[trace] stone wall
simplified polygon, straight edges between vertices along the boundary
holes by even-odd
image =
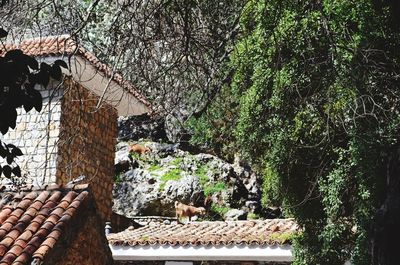
[[[21,149],[24,155],[16,159],[21,168],[22,174],[28,184],[32,184],[36,186],[40,186],[46,183],[54,183],[56,179],[56,162],[58,150],[57,143],[59,133],[61,112],[61,104],[60,99],[63,93],[63,89],[57,88],[58,89],[42,90],[41,92],[43,99],[43,107],[41,113],[33,109],[27,113],[22,107],[17,110],[18,115],[15,129],[10,129],[8,133],[1,138],[8,144],[13,144]]]
[[[117,110],[110,105],[103,102],[100,108],[96,108],[99,98],[80,85],[71,80],[67,80],[64,85],[65,91],[61,104],[62,112],[58,148],[57,171],[57,184],[64,184],[82,175],[86,177],[83,183],[90,183],[91,185],[100,215],[104,221],[110,220],[112,211],[112,195],[114,171],[113,172],[116,139],[117,131]]]
[[[117,124],[118,114],[115,108],[104,102],[97,109],[98,97],[68,77],[60,88],[41,91],[43,98],[43,108],[40,113],[34,110],[27,113],[22,109],[18,109],[17,124],[15,129],[8,132],[3,138],[6,143],[13,144],[19,147],[25,155],[18,158],[17,162],[20,166],[27,183],[39,186],[49,183],[65,184],[83,175],[87,178],[83,182],[91,184],[100,214],[104,221],[110,220],[112,211],[112,192],[114,171],[113,171],[117,130]]]

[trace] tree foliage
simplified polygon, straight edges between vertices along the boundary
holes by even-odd
[[[11,50],[7,51],[0,47],[0,83],[0,131],[3,135],[7,133],[10,128],[13,129],[16,127],[17,115],[17,109],[23,107],[26,113],[35,108],[39,113],[42,108],[42,97],[40,91],[34,86],[38,85],[47,86],[51,78],[57,80],[61,80],[62,76],[61,67],[68,67],[64,61],[57,61],[52,65],[43,62],[39,65],[38,61],[34,58],[25,54],[20,50]],[[12,144],[8,144],[0,140],[0,155],[8,164],[0,166],[0,175],[2,174],[7,178],[11,180],[12,176],[21,177],[21,171],[19,166],[14,162],[15,158],[22,155],[21,149]],[[4,29],[0,28],[0,38],[4,38],[8,35]]]
[[[0,11],[0,21],[9,25],[25,25],[30,31],[48,34],[70,33],[75,37],[80,36],[103,59],[114,64],[115,71],[123,69],[126,77],[139,89],[152,98],[152,102],[168,112],[182,109],[182,103],[194,105],[187,108],[203,116],[192,120],[190,126],[197,132],[193,140],[214,146],[228,157],[238,151],[264,174],[265,203],[283,205],[288,215],[295,216],[304,231],[296,242],[296,264],[341,264],[350,257],[355,264],[391,264],[396,255],[385,237],[391,239],[400,237],[399,229],[392,225],[400,222],[399,175],[399,75],[400,44],[399,29],[399,4],[392,0],[327,1],[256,0],[246,1],[143,1],[55,1],[40,1],[21,1]],[[206,112],[198,111],[208,106]],[[237,26],[240,18],[240,33]]]
[[[399,254],[387,247],[385,241],[379,241],[383,234],[392,239],[399,235],[399,230],[393,226],[392,234],[384,230],[382,220],[389,218],[386,224],[398,221],[400,210],[398,202],[399,177],[392,173],[399,147],[400,111],[399,77],[400,43],[398,5],[393,1],[260,1],[254,0],[247,4],[241,15],[241,37],[235,47],[229,67],[234,73],[231,84],[224,88],[218,99],[201,118],[191,122],[196,131],[194,140],[223,145],[230,151],[240,150],[260,170],[265,173],[264,190],[266,203],[282,204],[288,215],[295,216],[304,231],[296,242],[296,264],[342,264],[350,258],[356,264],[394,264]],[[387,203],[392,198],[397,202],[393,204]]]

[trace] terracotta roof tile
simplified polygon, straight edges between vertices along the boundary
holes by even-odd
[[[4,256],[4,254],[8,251],[8,247],[4,246],[5,245],[0,245],[0,256]]]
[[[15,260],[16,257],[17,256],[11,253],[6,253],[4,257],[0,260],[0,263],[1,265],[10,264]]]
[[[17,244],[21,246],[25,246],[28,241],[30,240],[34,233],[33,231],[27,230],[25,231],[16,239],[15,244]]]
[[[139,245],[153,245],[157,244],[164,245],[231,245],[238,244],[259,245],[284,244],[289,242],[282,242],[277,240],[279,234],[286,233],[295,233],[298,228],[296,223],[291,219],[268,219],[270,220],[238,221],[194,222],[184,225],[180,224],[172,225],[163,224],[151,225],[147,225],[134,230],[128,229],[122,232],[114,234],[109,234],[107,237],[110,244],[115,245],[128,245],[132,246]],[[275,236],[271,237],[272,233]]]
[[[4,207],[0,214],[0,224],[2,224],[7,218],[12,211],[12,208],[10,207]]]
[[[88,196],[87,185],[81,185],[78,190],[72,186],[62,187],[58,185],[45,186],[46,190],[29,187],[22,189],[20,193],[4,192],[0,192],[1,205],[0,212],[0,265],[4,264],[15,264],[22,265],[29,264],[34,259],[38,259],[43,260],[48,252],[54,247],[61,235],[65,227],[76,212],[76,210]]]
[[[32,39],[23,40],[21,43],[6,44],[5,46],[6,50],[20,49],[28,55],[35,56],[65,56],[78,55],[84,58],[92,64],[95,68],[106,76],[113,79],[117,83],[125,90],[136,97],[141,102],[150,109],[150,103],[135,89],[131,83],[124,79],[122,75],[115,73],[113,75],[113,70],[107,65],[103,63],[94,55],[88,51],[76,42],[68,35],[61,35],[59,36],[50,36]],[[0,57],[5,51],[0,50]]]
[[[13,255],[15,256],[19,256],[21,253],[23,249],[22,247],[18,245],[14,245],[8,252]]]
[[[48,236],[49,237],[53,238],[57,240],[61,235],[62,234],[60,230],[54,229],[53,230]]]
[[[67,215],[64,215],[60,218],[59,223],[61,227],[61,223],[66,223],[71,219],[71,215],[69,214],[65,214]]]
[[[16,227],[16,228],[20,226],[23,226],[30,223],[32,220],[34,215],[33,212],[30,211],[29,214],[24,214],[19,221],[19,222]]]
[[[15,261],[11,264],[15,265],[13,264],[23,265],[28,264],[30,259],[31,259],[31,257],[28,253],[24,253],[24,252],[18,257],[17,257]]]

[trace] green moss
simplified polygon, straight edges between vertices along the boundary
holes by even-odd
[[[174,159],[171,163],[171,165],[180,166],[182,163],[184,159],[182,158],[184,157],[178,157]]]
[[[277,232],[270,234],[269,237],[270,240],[276,242],[280,244],[283,244],[291,242],[291,241],[296,235],[296,233],[294,232],[286,232],[280,233]]]
[[[143,160],[142,159],[141,155],[135,152],[131,152],[129,155],[135,160],[139,161]]]
[[[206,165],[208,164],[204,164],[202,165],[196,169],[195,173],[199,178],[200,184],[202,187],[204,191],[205,196],[207,196],[214,193],[217,193],[226,189],[226,184],[222,182],[213,183],[209,181],[211,180],[207,174],[209,171],[210,173],[210,168]]]
[[[200,184],[204,190],[204,194],[207,196],[211,194],[218,193],[224,190],[227,188],[225,183],[223,182],[215,182],[217,183],[210,182],[210,177],[206,174],[211,171],[210,170],[207,165],[201,165],[195,172],[195,173],[199,178]]]
[[[119,174],[114,177],[114,182],[117,184],[122,182],[121,174]]]
[[[147,235],[144,235],[140,237],[141,240],[146,241],[150,239],[151,238]]]
[[[151,164],[148,169],[149,172],[152,172],[157,171],[163,168],[159,165],[157,164]]]
[[[173,180],[177,180],[181,179],[182,176],[181,175],[182,170],[178,168],[174,168],[176,169],[172,169],[165,173],[161,178],[160,191],[164,190],[165,186],[167,181]]]
[[[165,187],[166,183],[164,182],[162,182],[159,187],[159,191],[163,191]]]
[[[209,181],[209,177],[207,176],[208,168],[206,165],[201,165],[200,167],[196,169],[195,173],[199,178],[200,183],[203,188],[205,187],[205,186]]]
[[[211,207],[209,216],[214,220],[219,220],[223,219],[223,217],[230,209],[229,207],[225,206],[221,206],[214,204]]]
[[[207,196],[211,194],[218,193],[224,190],[226,190],[226,184],[223,182],[216,182],[218,183],[206,185],[204,188],[204,194]]]
[[[257,220],[255,219],[260,219],[259,215],[258,215],[254,213],[248,213],[247,218],[247,219],[251,220],[249,219]]]
[[[182,171],[180,169],[176,168],[170,170],[161,177],[162,181],[175,180],[179,180],[181,177],[181,173]]]

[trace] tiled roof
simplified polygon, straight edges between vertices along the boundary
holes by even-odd
[[[4,191],[0,193],[0,265],[13,264],[17,265],[30,264],[34,260],[43,261],[46,255],[55,245],[60,238],[79,208],[88,196],[87,185],[81,185],[61,187],[54,184],[40,189],[26,188],[18,192],[8,192]]]
[[[135,89],[131,83],[127,81],[118,73],[113,73],[112,69],[107,64],[103,63],[94,55],[78,44],[68,35],[62,35],[58,36],[53,36],[31,39],[26,39],[19,43],[5,44],[5,50],[20,49],[26,54],[32,56],[59,56],[80,55],[90,62],[95,68],[110,78],[110,77],[128,92],[137,98],[141,102],[148,107],[150,107],[150,103]],[[0,56],[5,51],[0,50]]]
[[[278,236],[284,233],[293,233],[297,231],[297,226],[293,219],[268,219],[270,220],[235,221],[218,221],[192,222],[186,225],[178,224],[159,224],[149,225],[136,229],[128,229],[122,232],[114,234],[107,235],[108,240],[111,245],[123,245],[127,246],[146,245],[231,245],[239,244],[256,245],[264,245],[285,244],[290,242],[282,237]]]

